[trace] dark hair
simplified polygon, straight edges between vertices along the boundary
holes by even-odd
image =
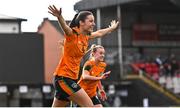
[[[75,15],[73,19],[70,24],[70,28],[77,27],[75,26],[79,27],[79,21],[83,21],[83,23],[88,15],[93,15],[92,12],[88,11],[82,11],[76,14]]]

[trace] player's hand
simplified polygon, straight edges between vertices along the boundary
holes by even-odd
[[[100,99],[103,101],[107,100],[107,98],[106,94],[104,90],[101,90],[100,93]]]
[[[59,17],[61,15],[62,11],[61,12],[62,9],[60,7],[59,11],[53,4],[51,7],[51,5],[47,8],[49,9],[48,13],[52,14],[54,16]]]
[[[101,79],[105,79],[105,78],[109,77],[109,76],[111,72],[112,71],[110,71],[103,73],[103,75],[101,77]]]
[[[112,20],[109,26],[109,28],[111,28],[113,30],[117,28],[119,24],[119,21]]]

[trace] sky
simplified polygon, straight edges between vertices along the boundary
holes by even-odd
[[[47,18],[51,20],[57,20],[56,17],[55,17],[48,13],[48,6],[50,5],[54,5],[58,8],[62,7],[62,14],[65,20],[72,20],[72,19],[76,12],[74,11],[74,7],[73,5],[77,2],[81,0],[0,0],[0,14],[6,15],[8,16],[20,18],[27,19],[27,21],[23,21],[21,26],[23,32],[36,32],[38,27],[42,22],[44,18]]]

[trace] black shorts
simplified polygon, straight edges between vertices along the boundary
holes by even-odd
[[[91,98],[92,101],[94,105],[101,104],[100,100],[99,100],[98,96],[95,96]]]
[[[80,90],[81,88],[77,83],[77,81],[72,79],[60,76],[55,76],[54,79],[53,83],[55,90],[55,96],[58,100],[69,101],[68,97],[72,95],[74,93]]]

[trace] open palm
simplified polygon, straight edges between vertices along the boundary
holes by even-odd
[[[115,29],[118,27],[119,21],[116,22],[115,20],[112,20],[109,26],[110,28]]]
[[[51,5],[47,8],[49,9],[48,13],[52,14],[54,16],[59,17],[57,16],[61,15],[62,11],[61,13],[61,8],[58,10],[53,4],[51,7]]]

